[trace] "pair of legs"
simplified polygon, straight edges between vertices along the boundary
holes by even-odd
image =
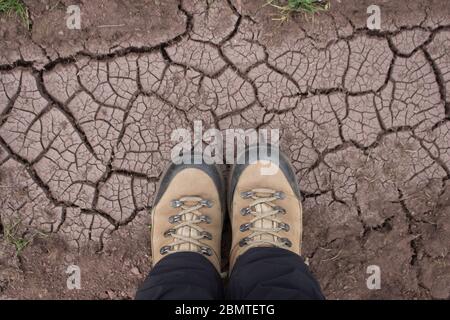
[[[302,212],[298,187],[293,169],[286,157],[270,146],[263,150],[259,147],[249,147],[237,160],[238,165],[234,166],[229,178],[228,196],[220,172],[215,166],[204,163],[172,165],[167,169],[160,182],[152,211],[152,251],[154,267],[136,295],[136,299],[221,299],[225,298],[237,300],[250,299],[323,299],[320,287],[301,258]],[[220,276],[221,236],[224,216],[228,208],[232,229],[232,243],[230,255],[230,276],[226,293]]]
[[[281,299],[285,300],[298,299],[324,299],[319,286],[300,256],[287,250],[277,248],[261,247],[250,249],[239,258],[234,266],[225,291],[222,279],[212,264],[200,254],[191,252],[182,252],[170,255],[164,258],[154,267],[136,295],[136,299],[145,300],[221,300],[225,298],[232,300],[263,300],[268,299],[272,300]]]

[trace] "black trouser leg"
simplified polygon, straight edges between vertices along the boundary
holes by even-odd
[[[250,249],[237,259],[231,275],[227,292],[227,299],[240,300],[283,299],[287,300],[294,299],[325,299],[318,283],[300,256],[284,249],[276,248],[263,247]]]
[[[187,252],[179,252],[167,256],[160,260],[151,271],[146,279],[139,289],[136,295],[136,300],[198,300],[223,299],[224,295],[223,290],[223,282],[212,263],[199,253]]]

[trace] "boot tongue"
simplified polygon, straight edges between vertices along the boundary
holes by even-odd
[[[275,223],[273,221],[266,219],[262,219],[255,222],[254,227],[258,228],[271,229],[275,227]],[[272,207],[264,203],[255,206],[255,211],[258,213],[264,213],[272,210]],[[275,237],[269,234],[264,234],[254,238],[257,240],[261,240],[270,241],[272,242],[276,240]]]
[[[196,236],[200,235],[198,231],[187,226],[184,227],[177,230],[176,234],[181,235],[188,237]],[[185,243],[183,244],[174,246],[174,250],[183,251],[198,251],[199,249],[198,247],[190,243]],[[184,221],[191,220],[195,218],[194,214],[193,213],[189,213],[184,216]]]
[[[185,236],[186,237],[198,236],[199,232],[198,231],[187,226],[184,227],[177,230],[176,234]],[[183,244],[174,246],[174,250],[185,251],[196,251],[200,248],[190,243],[185,243]],[[195,215],[192,213],[184,214],[183,221],[188,221],[194,219],[195,219]],[[195,201],[186,201],[183,203],[187,206],[193,206],[197,204],[197,202]]]

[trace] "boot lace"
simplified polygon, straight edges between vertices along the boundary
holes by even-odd
[[[210,224],[212,219],[208,216],[203,214],[198,210],[205,207],[211,208],[213,205],[212,201],[196,196],[187,196],[179,199],[171,200],[171,206],[175,208],[179,208],[182,210],[177,214],[169,217],[169,221],[173,226],[170,230],[165,231],[164,236],[173,238],[173,242],[169,245],[164,246],[159,250],[162,255],[172,252],[181,251],[181,246],[185,244],[192,245],[197,248],[197,251],[210,257],[213,253],[212,249],[201,242],[202,239],[212,240],[212,235],[201,227],[200,224]],[[182,233],[184,230],[188,230],[187,235]],[[191,232],[195,230],[197,232]]]
[[[284,199],[286,195],[282,192],[270,189],[261,188],[243,192],[239,195],[245,199],[253,199],[249,206],[241,209],[240,213],[244,216],[251,215],[255,217],[250,222],[242,224],[240,227],[241,232],[251,231],[251,234],[241,239],[239,243],[240,247],[248,246],[249,248],[264,245],[268,245],[281,248],[291,247],[292,243],[288,238],[282,237],[278,234],[281,231],[289,231],[290,226],[278,219],[278,215],[286,213],[285,209],[275,204],[274,201]],[[268,222],[273,227],[266,227],[264,222]],[[269,235],[272,237],[265,237],[265,235]]]

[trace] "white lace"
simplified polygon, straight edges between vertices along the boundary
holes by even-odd
[[[202,214],[199,210],[206,206],[212,206],[212,202],[209,201],[196,196],[186,196],[172,202],[176,204],[176,206],[182,209],[179,213],[172,217],[175,221],[173,222],[174,226],[169,230],[166,231],[165,235],[174,238],[174,241],[168,246],[162,248],[161,250],[166,249],[166,253],[169,251],[175,252],[180,251],[180,246],[184,244],[190,244],[198,248],[199,252],[210,255],[212,251],[210,247],[203,244],[200,240],[205,238],[205,234],[211,235],[198,225],[204,222],[208,223],[209,217]],[[199,233],[195,235],[190,232],[188,237],[187,235],[177,234],[177,230],[187,227],[191,230],[195,230]]]
[[[242,193],[240,197],[247,198],[251,198],[255,201],[251,202],[248,208],[243,208],[249,210],[246,214],[250,214],[255,217],[248,222],[248,230],[253,232],[245,238],[244,237],[246,247],[258,247],[262,245],[260,244],[273,246],[282,248],[291,246],[287,242],[288,240],[279,236],[278,232],[285,230],[281,225],[288,226],[278,219],[278,215],[284,212],[284,209],[274,203],[275,200],[279,200],[283,194],[272,189],[258,188]],[[273,222],[277,227],[268,228],[264,227],[255,227],[257,221],[266,221]],[[274,240],[262,237],[264,235],[271,235]],[[256,210],[256,206],[260,206],[263,210]]]

